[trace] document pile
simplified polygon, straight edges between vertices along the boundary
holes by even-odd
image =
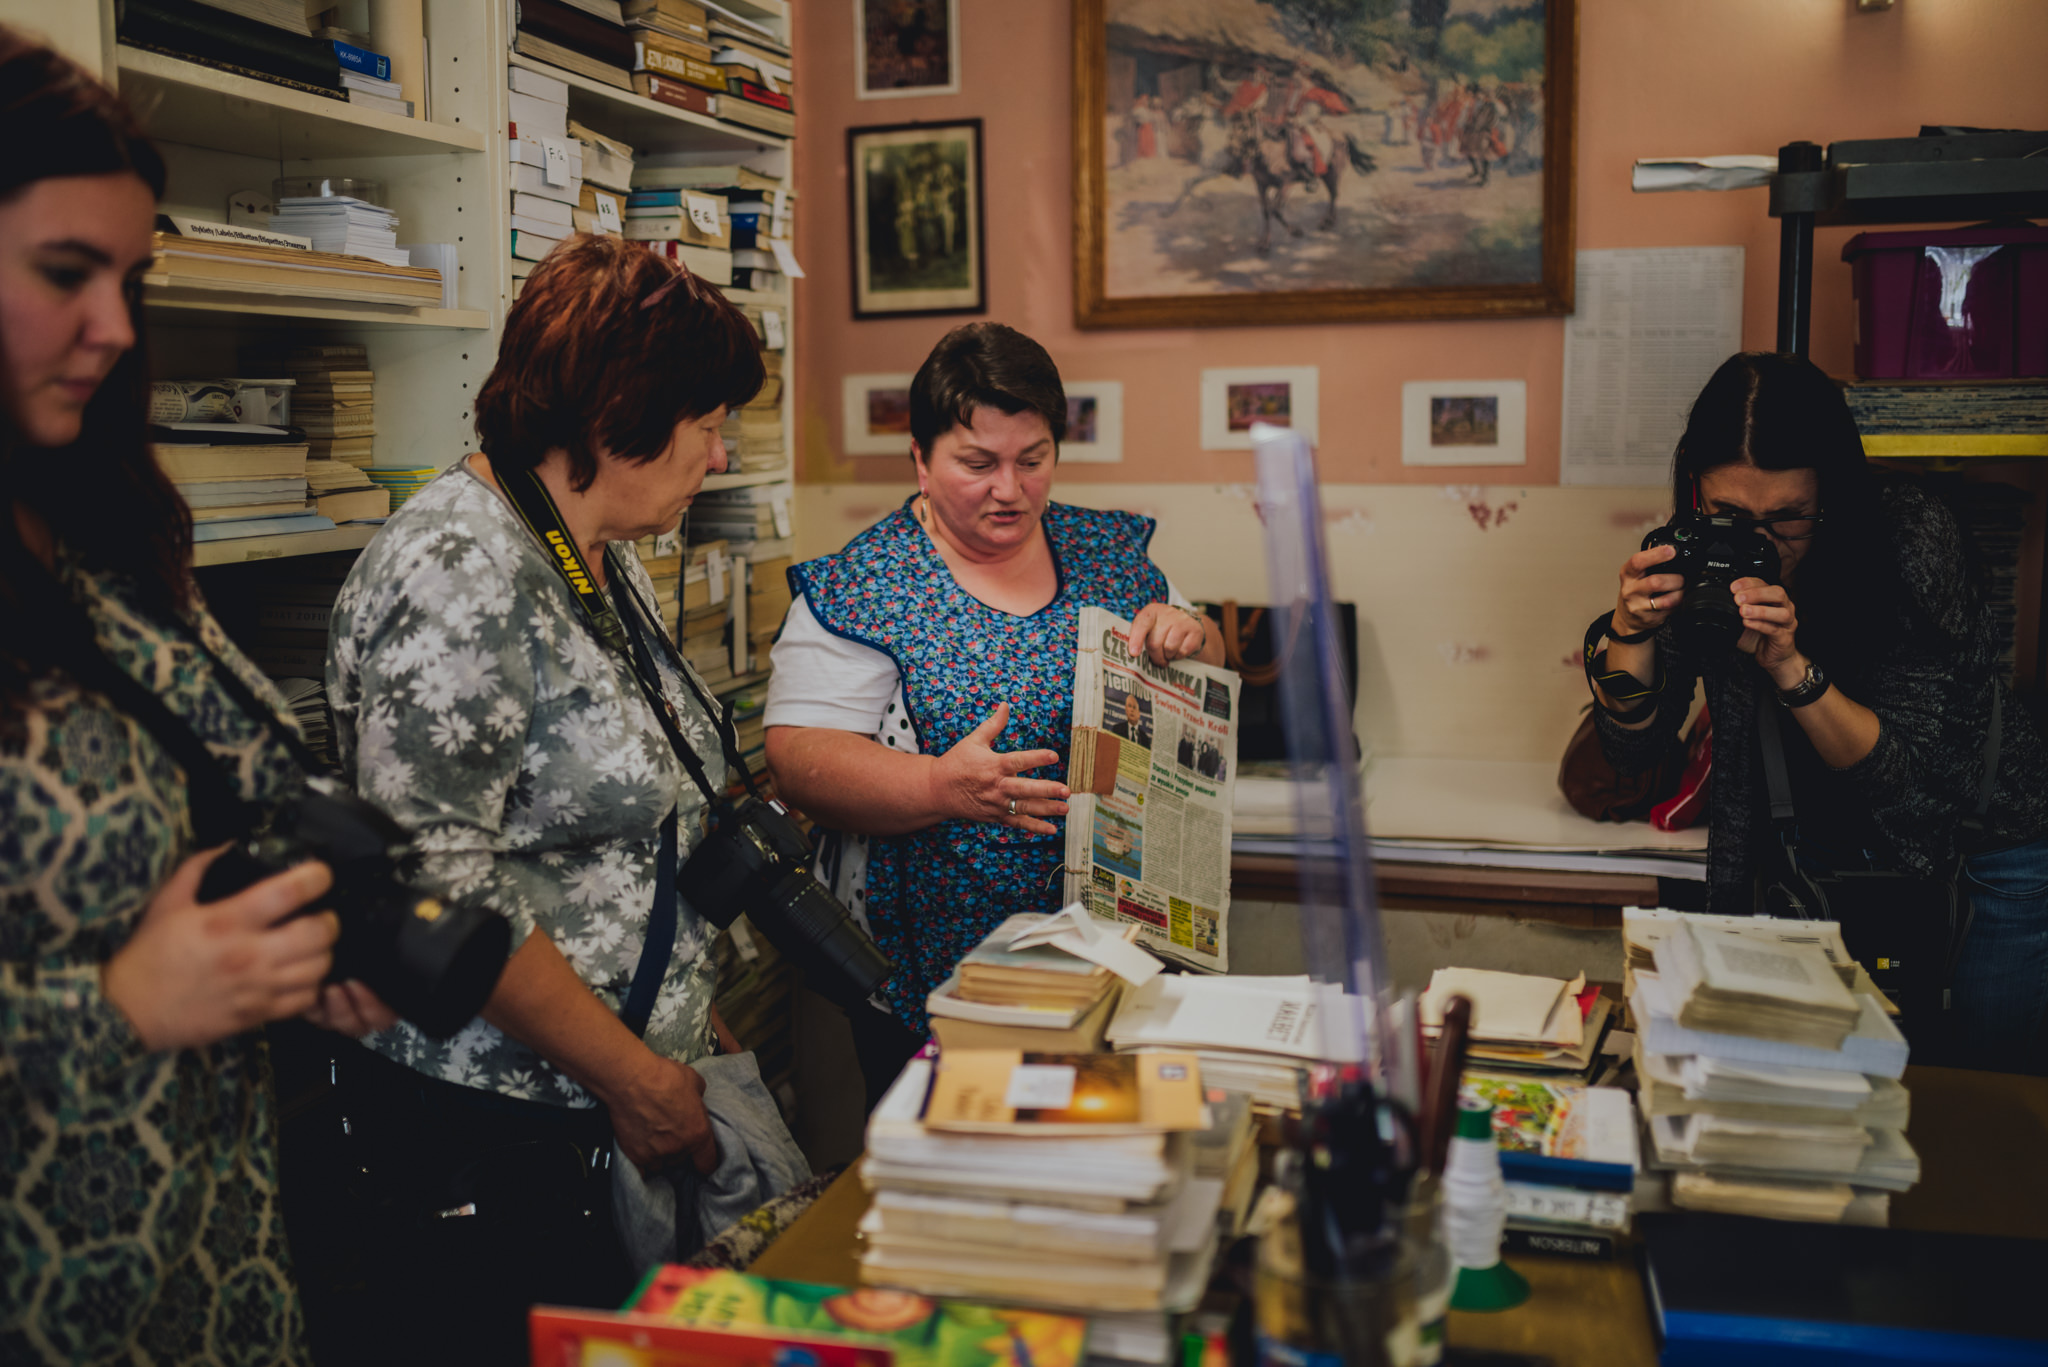
[[[1583,1076],[1591,1072],[1599,1043],[1614,1009],[1597,986],[1587,987],[1583,974],[1571,980],[1485,970],[1446,968],[1436,970],[1418,1008],[1424,1033],[1433,1037],[1440,1029],[1444,1008],[1452,996],[1466,996],[1473,1004],[1468,1058],[1476,1065]]]
[[[926,999],[933,1031],[942,1048],[1012,1048],[1041,1052],[1097,1052],[1103,1047],[1104,1031],[1126,984],[1142,984],[1160,973],[1161,963],[1134,942],[1137,927],[1096,921],[1076,904],[1053,916],[1022,914],[1008,918],[964,959],[955,973]]]
[[[1673,1171],[1672,1202],[1682,1207],[1771,1218],[1881,1225],[1888,1220],[1889,1192],[1907,1190],[1920,1179],[1919,1159],[1904,1136],[1909,1098],[1898,1080],[1907,1062],[1907,1046],[1876,994],[1851,989],[1860,979],[1833,923],[1694,916],[1629,909],[1624,931],[1630,946],[1640,1099],[1658,1167]],[[1644,945],[1655,972],[1638,967]]]
[[[272,231],[310,238],[315,251],[370,258],[389,266],[404,267],[411,264],[410,252],[397,244],[398,217],[394,212],[353,195],[282,196],[268,222]]]
[[[1185,1311],[1199,1300],[1219,1238],[1218,1214],[1226,1177],[1196,1175],[1197,1132],[1230,1122],[1233,1113],[1205,1105],[1195,1061],[1186,1055],[1045,1054],[957,1049],[936,1060],[913,1060],[869,1121],[863,1180],[875,1195],[863,1222],[862,1281],[937,1296],[973,1297],[1084,1313]],[[1236,1112],[1239,1146],[1250,1146],[1242,1108]],[[1204,1169],[1235,1167],[1234,1155]]]
[[[1134,1053],[1185,1052],[1198,1056],[1207,1085],[1248,1093],[1257,1109],[1299,1110],[1306,1069],[1317,1060],[1354,1061],[1359,1051],[1356,1032],[1344,1024],[1354,1003],[1330,987],[1311,983],[1306,977],[1161,975],[1128,994],[1107,1030],[1110,1043],[1120,1051]]]

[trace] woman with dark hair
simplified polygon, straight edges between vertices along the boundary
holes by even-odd
[[[776,645],[766,715],[767,757],[780,792],[824,826],[849,838],[828,845],[825,862],[840,895],[865,921],[897,969],[884,988],[888,1011],[853,1011],[851,1019],[872,1105],[925,1037],[925,999],[974,945],[1011,913],[1058,910],[1067,788],[1057,779],[1069,748],[1079,609],[1099,605],[1134,621],[1132,648],[1159,664],[1186,657],[1221,664],[1221,634],[1172,587],[1148,555],[1152,519],[1055,503],[1049,499],[1068,408],[1057,367],[1038,343],[1005,325],[978,322],[947,333],[917,372],[910,393],[913,462],[920,492],[841,551],[791,570],[795,601]]]
[[[754,329],[717,291],[634,242],[577,235],[538,264],[508,316],[496,366],[476,398],[480,452],[454,464],[403,506],[357,563],[336,601],[328,676],[345,768],[357,791],[408,829],[424,855],[413,875],[425,888],[489,904],[513,920],[516,950],[480,1017],[445,1042],[403,1024],[368,1041],[376,1055],[352,1060],[390,1174],[387,1196],[411,1246],[372,1253],[370,1309],[406,1324],[410,1352],[426,1360],[523,1360],[524,1307],[536,1302],[618,1305],[633,1275],[613,1230],[608,1165],[613,1145],[648,1174],[680,1166],[709,1174],[720,1159],[694,1063],[733,1044],[713,1017],[712,929],[680,893],[674,873],[702,838],[708,805],[728,779],[710,696],[665,636],[652,583],[630,543],[675,528],[708,474],[725,468],[720,424],[764,383]]]
[[[1747,576],[1729,585],[1743,629],[1733,649],[1702,654],[1675,622],[1687,599],[1686,579],[1666,568],[1676,550],[1660,544],[1623,563],[1616,607],[1589,632],[1589,652],[1603,633],[1609,648],[1592,662],[1602,747],[1619,770],[1639,773],[1667,754],[1702,679],[1715,728],[1709,815],[1709,910],[1742,915],[1756,910],[1756,881],[1774,876],[1777,841],[1766,793],[1760,708],[1775,710],[1802,856],[1814,870],[1942,875],[1962,850],[1967,934],[1951,981],[1947,1028],[1914,1041],[1940,1039],[1958,1063],[2043,1072],[2048,995],[2048,752],[2000,677],[2000,642],[1954,517],[1919,486],[1870,466],[1840,388],[1804,358],[1745,352],[1720,366],[1694,404],[1674,461],[1674,503],[1763,533],[1778,556],[1778,583]],[[1982,836],[1962,832],[1976,810],[1994,696],[2000,696],[1998,759]]]
[[[11,152],[0,168],[0,334],[6,511],[0,518],[0,1136],[0,1353],[9,1362],[306,1362],[278,1199],[275,1106],[261,1024],[297,1014],[358,1032],[391,1019],[357,984],[321,990],[337,928],[332,914],[282,919],[328,889],[328,870],[311,862],[209,905],[197,900],[200,879],[218,850],[196,852],[202,777],[185,769],[162,737],[178,728],[202,745],[236,800],[261,807],[302,781],[279,731],[291,725],[278,697],[208,616],[189,575],[190,516],[146,445],[146,368],[139,343],[139,292],[165,167],[123,104],[69,60],[0,28],[0,129]]]

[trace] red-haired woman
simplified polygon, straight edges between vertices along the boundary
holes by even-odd
[[[347,772],[359,792],[409,829],[423,852],[422,885],[490,904],[514,920],[517,949],[480,1019],[439,1043],[404,1025],[369,1041],[381,1060],[358,1060],[392,1133],[393,1177],[425,1237],[387,1262],[378,1282],[397,1296],[414,1286],[423,1317],[455,1329],[449,1361],[519,1356],[526,1303],[616,1304],[624,1292],[602,1164],[613,1142],[647,1173],[681,1164],[708,1173],[719,1157],[693,1062],[715,1051],[710,926],[677,894],[672,871],[701,838],[708,801],[727,779],[707,692],[664,638],[652,584],[629,543],[675,527],[708,474],[725,468],[720,424],[764,382],[754,330],[714,289],[641,247],[612,238],[572,237],[537,266],[509,315],[496,367],[477,397],[480,447],[411,498],[359,560],[335,604],[328,679]],[[565,1157],[569,1172],[547,1173],[541,1154]]]
[[[225,811],[264,806],[299,785],[280,700],[207,615],[189,576],[190,517],[146,445],[147,370],[138,342],[138,300],[165,166],[116,97],[68,60],[0,28],[0,303],[0,461],[7,505],[0,512],[0,1243],[0,1359],[10,1363],[302,1363],[308,1360],[278,1198],[275,1106],[261,1024],[302,1012],[358,1031],[391,1019],[358,985],[321,990],[337,928],[332,915],[282,919],[328,889],[328,870],[310,863],[208,905],[196,895]]]

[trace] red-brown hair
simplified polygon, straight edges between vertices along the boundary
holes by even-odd
[[[573,487],[586,489],[596,476],[598,451],[633,462],[649,461],[666,449],[678,423],[744,404],[757,394],[766,378],[756,333],[743,314],[712,286],[640,244],[611,237],[579,235],[566,239],[535,267],[508,315],[496,365],[477,396],[475,420],[482,450],[497,468],[530,469],[555,447],[568,452]]]

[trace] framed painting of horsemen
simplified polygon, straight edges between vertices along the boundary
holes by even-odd
[[[1074,0],[1076,322],[1083,327],[1228,326],[1310,321],[1520,316],[1569,313],[1572,301],[1575,0]]]
[[[853,315],[857,319],[986,311],[980,119],[863,127],[848,129],[848,173],[852,258]]]

